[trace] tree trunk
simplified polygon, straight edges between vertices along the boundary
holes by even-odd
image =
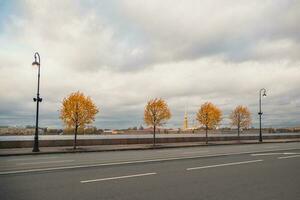
[[[240,142],[240,127],[238,125],[238,142]]]
[[[156,143],[156,127],[154,124],[153,129],[153,145],[157,144]]]
[[[78,117],[78,106],[79,106],[77,101],[76,105],[75,118],[75,129],[74,140],[73,149],[75,150],[77,146],[77,140],[78,126],[79,122]]]
[[[240,117],[238,117],[238,142],[240,142],[240,125],[241,121],[240,123]]]
[[[74,151],[75,150],[77,146],[77,137],[78,127],[76,124],[75,128],[74,141],[73,146]]]
[[[206,144],[208,144],[208,126],[206,126]]]

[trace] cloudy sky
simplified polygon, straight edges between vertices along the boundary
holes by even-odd
[[[223,126],[228,125],[228,115],[234,107],[241,104],[249,107],[253,115],[253,125],[258,126],[258,90],[266,87],[268,96],[263,99],[264,127],[300,126],[300,0],[228,0],[224,1],[218,0],[151,0],[147,1],[135,0],[88,1],[70,0],[28,1],[0,0],[0,125],[34,125],[35,105],[32,99],[36,95],[37,70],[31,66],[36,50],[41,56],[41,96],[43,100],[40,111],[40,126],[59,127],[63,126],[58,117],[62,99],[72,92],[79,90],[90,96],[101,109],[94,124],[100,128],[126,128],[143,124],[143,110],[146,103],[150,98],[159,97],[166,99],[173,115],[167,126],[172,127],[182,127],[184,110],[188,110],[190,123],[194,121],[196,111],[203,102],[211,101],[223,110]]]

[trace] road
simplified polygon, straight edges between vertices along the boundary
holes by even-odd
[[[279,143],[275,144],[233,145],[182,148],[135,151],[124,151],[93,153],[63,154],[5,157],[0,158],[0,200],[29,199],[41,199],[45,200],[52,199],[73,199],[123,199],[127,200],[142,199],[228,199],[265,199],[300,199],[300,143]]]

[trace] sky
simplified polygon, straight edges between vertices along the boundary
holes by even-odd
[[[34,53],[39,52],[41,59],[41,84],[40,93],[43,100],[40,106],[40,126],[56,128],[64,127],[58,116],[62,100],[73,92],[80,91],[91,97],[100,110],[93,125],[99,128],[124,128],[143,125],[143,113],[146,102],[156,97],[165,99],[171,109],[172,117],[165,126],[169,127],[183,127],[184,112],[187,110],[190,124],[196,124],[195,114],[201,105],[208,101],[213,103],[223,111],[223,118],[221,126],[229,126],[229,114],[238,105],[244,105],[250,108],[254,128],[258,126],[258,106],[259,90],[265,87],[267,91],[267,97],[263,98],[263,127],[289,127],[300,126],[300,0],[225,0],[153,0],[149,1],[133,0],[84,0],[22,0],[0,0],[0,125],[22,126],[35,124],[35,104],[32,99],[36,95],[37,83],[37,69],[30,64],[34,61]]]

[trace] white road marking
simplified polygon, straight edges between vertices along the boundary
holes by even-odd
[[[262,156],[275,155],[281,155],[284,153],[277,153],[273,152],[275,153],[265,153],[255,154],[251,154],[251,156]]]
[[[40,158],[18,158],[6,160],[7,161],[9,162],[14,161],[23,161],[36,160],[40,160],[51,159],[55,159],[59,157],[42,157]]]
[[[291,155],[300,154],[300,153],[288,152],[282,154],[287,155]]]
[[[131,178],[145,176],[154,175],[158,173],[153,172],[151,173],[138,174],[130,175],[115,177],[105,178],[99,179],[95,179],[91,180],[79,181],[82,183],[86,183],[97,182],[102,181],[113,180],[120,179]]]
[[[231,163],[226,163],[214,165],[204,166],[189,168],[185,169],[188,170],[194,170],[203,169],[212,168],[224,166],[238,165],[252,163],[258,162],[262,162],[264,160],[252,160],[248,161],[235,162]]]
[[[29,169],[25,170],[7,171],[0,171],[0,175],[16,174],[23,173],[39,172],[46,171],[64,170],[69,169],[90,168],[90,167],[111,166],[115,165],[134,164],[143,163],[154,162],[167,161],[178,160],[191,159],[202,158],[213,157],[222,156],[239,155],[255,153],[262,152],[266,152],[275,151],[273,150],[266,150],[262,151],[249,151],[234,153],[211,154],[205,155],[192,156],[188,156],[168,158],[163,158],[147,160],[127,161],[112,163],[105,163],[93,164],[83,165],[67,166],[59,167],[45,168]],[[278,151],[298,150],[298,148],[288,148],[286,149],[282,149]]]
[[[54,161],[50,161],[38,162],[22,163],[16,163],[16,165],[33,165],[44,164],[59,163],[70,162],[74,162],[74,160],[58,160]]]
[[[292,152],[288,152],[278,153],[274,152],[272,153],[265,153],[255,154],[251,154],[251,156],[261,156],[276,155],[291,155],[300,154],[298,153]]]
[[[292,155],[292,156],[278,157],[278,159],[286,159],[291,158],[300,157],[300,155]]]

